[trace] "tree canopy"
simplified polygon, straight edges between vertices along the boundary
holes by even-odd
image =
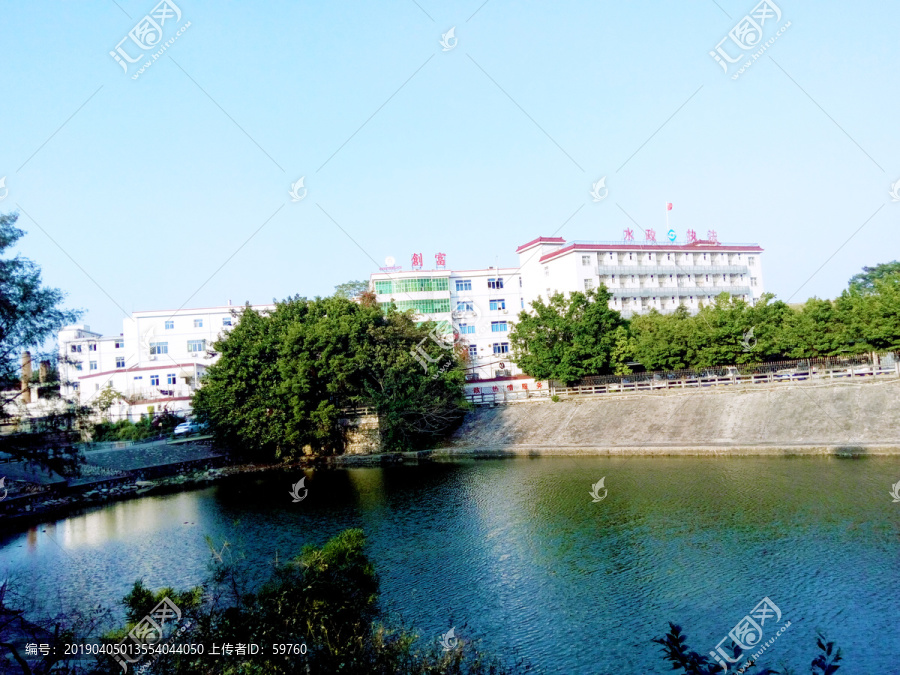
[[[567,297],[560,293],[553,294],[546,303],[540,297],[532,303],[532,312],[521,311],[510,338],[514,359],[521,369],[536,378],[545,379],[550,378],[566,382],[573,382],[586,375],[610,373],[616,368],[613,358],[620,335],[616,331],[626,323],[618,312],[609,308],[610,293],[603,286],[598,290],[593,289],[584,293],[574,292]]]
[[[42,285],[40,267],[34,262],[20,255],[5,257],[11,247],[26,233],[15,226],[18,219],[18,213],[0,215],[0,388],[8,388],[18,380],[21,353],[26,350],[39,348],[64,325],[75,321],[82,315],[80,311],[63,309],[61,305],[65,296],[64,291]]]
[[[460,420],[465,404],[462,392],[464,361],[458,350],[446,348],[428,335],[437,329],[432,323],[416,325],[410,313],[384,312],[373,302],[356,303],[338,295],[312,299],[294,297],[278,303],[270,313],[259,313],[246,306],[233,330],[213,347],[222,357],[206,372],[201,389],[194,395],[193,408],[198,418],[208,422],[218,440],[260,458],[292,458],[302,454],[328,454],[342,451],[344,436],[339,421],[351,409],[370,406],[378,414],[382,441],[386,449],[412,449],[437,440]]]

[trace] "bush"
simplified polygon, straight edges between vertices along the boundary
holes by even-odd
[[[554,394],[554,395],[551,396],[551,400],[554,402],[558,402],[560,401],[560,397],[559,396]]]

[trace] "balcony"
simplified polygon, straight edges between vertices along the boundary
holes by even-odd
[[[665,264],[623,265],[598,265],[593,269],[596,276],[613,275],[646,275],[653,274],[657,275],[714,274],[749,274],[749,267],[745,265],[739,265],[718,266],[706,264],[701,265],[687,264],[675,264],[670,261],[665,261]]]
[[[667,296],[684,297],[702,295],[707,296],[711,295],[716,296],[723,292],[732,295],[746,295],[752,297],[750,286],[714,286],[710,285],[702,287],[692,286],[673,286],[642,288],[631,288],[613,289],[609,292],[615,297],[654,297]]]

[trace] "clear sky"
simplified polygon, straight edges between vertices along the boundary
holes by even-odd
[[[679,235],[715,229],[723,242],[757,242],[762,246],[766,289],[784,300],[836,296],[860,267],[898,258],[900,206],[888,193],[900,176],[900,12],[895,2],[779,1],[761,27],[764,43],[791,22],[755,63],[735,80],[709,55],[718,46],[731,56],[750,55],[727,36],[757,4],[752,0],[515,2],[511,0],[247,3],[176,0],[181,16],[151,0],[20,3],[5,0],[0,23],[0,178],[0,212],[20,210],[21,252],[41,264],[46,282],[68,290],[68,306],[86,309],[85,322],[105,333],[120,333],[123,311],[264,302],[290,295],[325,295],[344,280],[366,278],[389,254],[408,269],[411,253],[422,252],[428,267],[437,252],[447,253],[448,267],[462,269],[516,264],[515,247],[539,235],[617,241],[626,227],[665,231],[665,202],[674,203],[670,223]],[[124,71],[109,51],[150,55],[127,35],[156,7],[164,43],[190,24],[137,79],[139,61]],[[608,197],[595,203],[588,190],[605,175]],[[295,203],[287,192],[303,176],[306,197]],[[753,26],[738,39],[754,40]],[[156,38],[153,26],[138,39]]]

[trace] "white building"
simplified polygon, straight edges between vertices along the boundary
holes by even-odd
[[[228,331],[236,319],[232,315],[233,306],[222,307],[134,312],[131,317],[123,319],[123,331],[119,336],[108,337],[92,331],[87,325],[65,326],[58,334],[60,361],[61,396],[84,405],[93,405],[104,388],[113,388],[126,399],[110,408],[110,417],[138,419],[142,413],[159,412],[165,408],[171,411],[186,411],[190,409],[190,399],[207,367],[219,357],[207,351],[221,334]],[[257,311],[273,309],[273,305],[253,306]]]
[[[557,292],[583,291],[605,285],[612,295],[609,306],[627,317],[654,309],[667,314],[682,304],[694,313],[724,292],[752,303],[764,293],[761,259],[762,249],[756,244],[727,244],[718,242],[713,231],[708,239],[679,243],[636,242],[566,241],[560,237],[539,237],[518,247],[519,267],[460,271],[443,270],[384,271],[370,275],[377,301],[386,309],[393,300],[399,310],[413,309],[421,320],[451,322],[469,350],[472,361],[469,380],[486,380],[513,377],[522,373],[510,359],[508,334],[521,310],[531,308],[531,303],[539,297],[546,299]]]
[[[473,373],[484,379],[516,375],[521,372],[509,359],[510,347],[508,336],[517,315],[525,307],[521,277],[515,268],[490,268],[482,270],[468,270],[454,271],[444,270],[377,273],[371,275],[371,282],[378,302],[386,309],[392,300],[400,311],[413,309],[422,320],[451,323],[467,345]]]
[[[628,317],[635,313],[645,313],[653,309],[667,314],[682,304],[694,313],[704,304],[710,304],[722,292],[753,303],[764,293],[761,260],[762,249],[756,244],[725,244],[719,242],[714,238],[683,243],[575,241],[567,242],[561,237],[540,237],[517,248],[526,306],[540,295],[545,299],[556,292],[584,291],[604,284],[613,295],[610,306]]]

